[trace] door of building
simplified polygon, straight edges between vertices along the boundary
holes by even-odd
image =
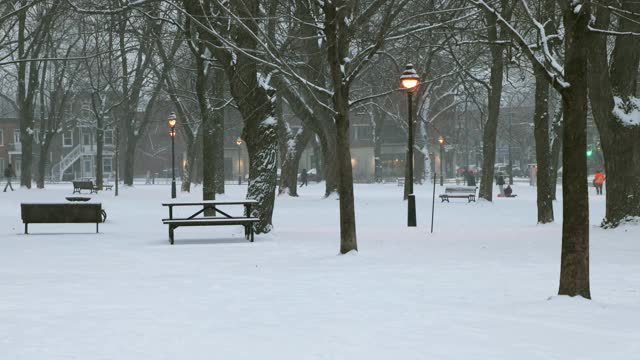
[[[92,164],[91,158],[87,157],[88,158],[84,158],[83,163],[83,177],[86,178],[91,178],[93,177]]]

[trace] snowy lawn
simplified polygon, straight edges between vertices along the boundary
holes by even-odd
[[[591,190],[591,301],[556,296],[559,275],[561,223],[536,226],[535,188],[519,183],[514,188],[517,199],[497,199],[492,203],[467,204],[462,198],[436,206],[435,233],[428,234],[431,205],[431,185],[416,186],[419,228],[406,228],[406,204],[402,200],[402,188],[392,184],[355,186],[359,253],[339,256],[338,200],[321,198],[322,184],[301,189],[301,198],[278,197],[272,234],[256,236],[256,243],[244,241],[241,227],[204,227],[176,229],[176,245],[169,246],[167,227],[160,222],[169,212],[160,205],[169,196],[169,185],[141,186],[123,190],[117,199],[110,190],[92,198],[103,203],[109,217],[97,235],[93,224],[30,225],[31,235],[23,235],[19,202],[58,202],[71,195],[72,185],[51,185],[48,189],[0,193],[0,359],[17,360],[268,359],[625,359],[640,358],[640,225],[605,231],[597,227],[604,213],[604,197]],[[245,186],[227,186],[226,199],[244,198]],[[200,187],[191,194],[179,194],[179,200],[200,200]],[[555,202],[556,219],[561,219],[561,202]]]

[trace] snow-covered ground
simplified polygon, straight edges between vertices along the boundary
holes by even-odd
[[[244,241],[240,227],[176,229],[176,245],[170,247],[166,227],[160,222],[169,212],[159,204],[169,198],[169,185],[140,186],[123,190],[117,199],[110,190],[93,197],[108,211],[108,220],[97,235],[92,224],[30,225],[31,235],[23,235],[19,202],[58,202],[71,194],[71,184],[60,184],[46,189],[0,193],[0,360],[112,359],[116,360],[165,359],[403,359],[640,359],[640,225],[604,231],[597,226],[604,214],[604,197],[591,190],[591,279],[592,301],[555,296],[558,286],[561,224],[536,226],[535,189],[523,183],[515,186],[516,199],[497,199],[492,203],[467,204],[464,199],[436,205],[435,232],[430,235],[431,186],[416,187],[419,227],[406,228],[406,203],[402,201],[402,188],[392,185],[355,185],[359,254],[339,255],[338,200],[321,198],[323,186],[315,184],[301,190],[301,198],[278,197],[274,217],[274,232],[257,236],[255,244]],[[226,199],[244,198],[245,186],[229,186]],[[200,187],[191,194],[179,194],[179,200],[200,200]],[[556,219],[561,219],[561,202],[555,203]]]

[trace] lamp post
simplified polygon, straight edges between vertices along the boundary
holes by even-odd
[[[171,145],[172,169],[171,197],[176,199],[176,189],[175,168],[175,140],[176,130],[175,132],[176,122],[177,122],[175,113],[170,113],[168,120],[168,124],[170,129]]]
[[[408,183],[408,214],[407,223],[409,227],[416,227],[416,219],[415,196],[413,193],[413,184],[414,180],[413,171],[413,130],[414,126],[412,104],[412,95],[417,89],[420,83],[420,79],[412,64],[407,64],[405,69],[400,78],[400,81],[402,88],[406,89],[408,98],[408,151],[407,155],[408,167],[408,179],[405,179],[405,183]]]
[[[445,140],[441,135],[438,139],[438,141],[440,145],[440,186],[443,186],[443,178],[444,158],[444,144]]]
[[[242,141],[240,137],[238,137],[236,141],[236,143],[238,146],[238,185],[241,185],[242,181],[241,166],[241,147]]]

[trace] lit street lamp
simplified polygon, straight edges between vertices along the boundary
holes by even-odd
[[[441,135],[438,139],[438,141],[440,145],[440,175],[441,173],[440,180],[440,186],[443,186],[443,178],[444,158],[444,144],[445,140]]]
[[[175,132],[176,122],[177,122],[175,113],[172,112],[169,116],[168,120],[168,124],[170,129],[171,145],[172,169],[171,197],[176,199],[176,190],[175,167],[175,140],[176,130]]]
[[[400,78],[400,81],[402,88],[406,89],[408,98],[408,152],[407,156],[408,166],[408,178],[404,180],[408,185],[408,217],[407,222],[409,227],[416,227],[416,219],[415,196],[413,193],[413,184],[414,180],[413,171],[413,132],[414,126],[412,104],[412,95],[417,89],[420,83],[420,79],[412,64],[407,64],[405,69]]]
[[[238,137],[236,141],[236,143],[238,146],[238,185],[241,185],[242,181],[241,166],[241,147],[242,141],[240,137]]]

